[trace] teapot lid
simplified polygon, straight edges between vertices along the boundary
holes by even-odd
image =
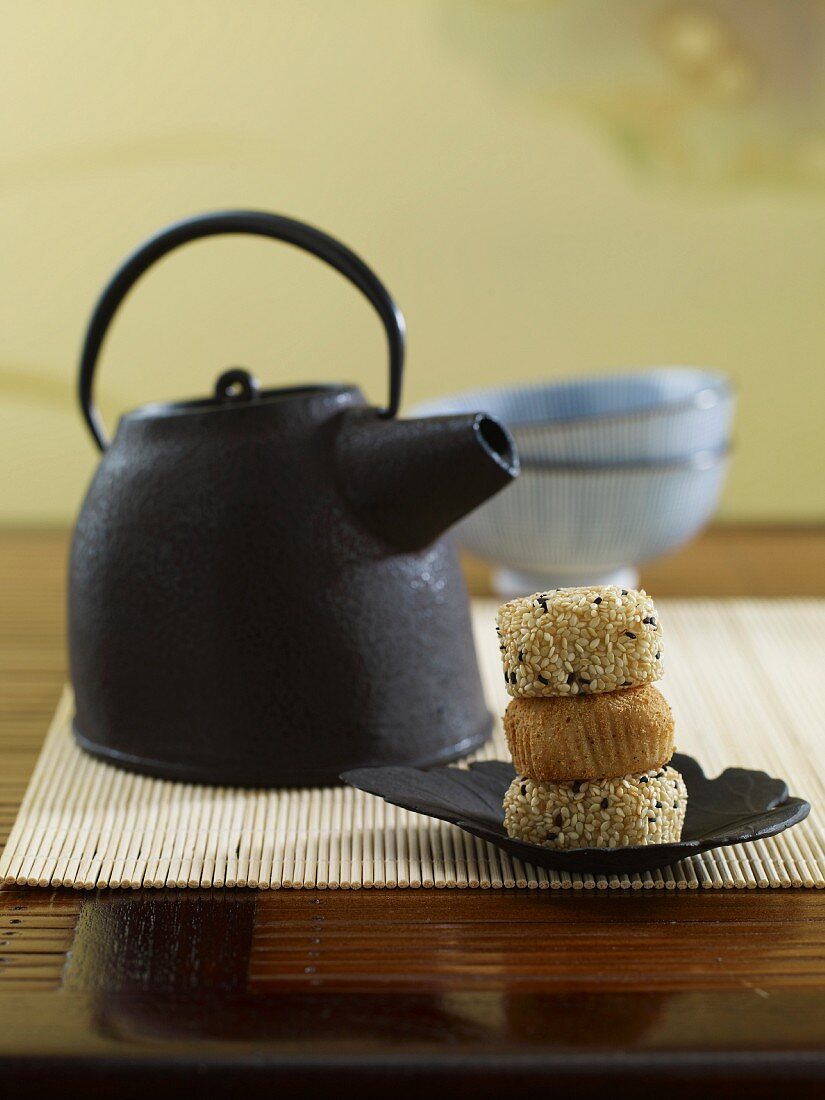
[[[384,417],[394,417],[400,405],[405,343],[405,323],[402,313],[377,275],[349,248],[320,230],[299,221],[274,213],[241,210],[209,213],[185,219],[164,229],[138,247],[112,276],[99,298],[88,325],[80,360],[78,391],[83,416],[95,441],[102,451],[107,447],[107,435],[93,397],[93,384],[96,365],[109,325],[122,302],[142,274],[157,261],[177,247],[200,238],[231,233],[258,235],[284,241],[309,252],[330,265],[354,284],[374,307],[384,325],[389,347],[389,394],[387,406],[379,412]],[[127,414],[129,418],[177,414],[190,410],[227,407],[239,402],[282,400],[286,397],[321,392],[358,393],[347,387],[326,386],[290,387],[278,390],[261,391],[252,375],[239,367],[221,374],[211,398],[176,403],[151,405]]]
[[[130,422],[135,421],[280,403],[291,400],[308,399],[319,399],[323,406],[363,404],[363,398],[356,386],[330,383],[288,386],[261,390],[259,380],[245,368],[233,367],[222,372],[216,380],[213,395],[209,397],[148,403],[125,413],[122,419]]]

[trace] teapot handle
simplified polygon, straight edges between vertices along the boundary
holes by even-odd
[[[80,360],[78,390],[83,416],[100,450],[106,450],[107,438],[100,414],[93,401],[93,384],[95,368],[106,333],[115,313],[134,284],[149,267],[175,248],[196,239],[225,234],[248,234],[265,236],[292,244],[320,258],[346,277],[361,291],[378,313],[384,325],[389,345],[389,401],[379,415],[387,418],[395,416],[400,404],[405,344],[405,324],[403,315],[378,277],[357,255],[339,241],[312,226],[284,216],[266,212],[241,210],[210,213],[185,219],[162,230],[140,246],[124,262],[111,278],[98,300],[88,325]]]

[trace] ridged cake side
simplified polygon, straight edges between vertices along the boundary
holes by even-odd
[[[517,772],[536,780],[577,780],[626,775],[659,768],[670,760],[674,750],[674,720],[668,702],[654,685],[643,686],[600,695],[541,698],[515,698],[510,701],[504,716],[505,733]]]

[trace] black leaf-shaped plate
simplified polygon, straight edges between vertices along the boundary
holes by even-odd
[[[402,766],[363,768],[344,772],[340,777],[350,785],[413,812],[445,820],[535,866],[564,871],[617,874],[649,871],[714,848],[752,841],[771,836],[805,819],[811,807],[804,799],[789,796],[786,783],[763,772],[731,767],[713,780],[706,777],[700,765],[691,756],[676,754],[670,764],[682,774],[688,790],[688,805],[681,839],[679,843],[604,849],[596,848],[552,849],[509,838],[504,830],[502,799],[516,772],[510,762],[486,761],[471,764],[467,769],[447,765],[426,770]]]

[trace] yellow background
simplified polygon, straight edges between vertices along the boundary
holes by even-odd
[[[740,388],[735,461],[722,510],[731,520],[808,521],[824,519],[825,167],[821,88],[821,5],[797,3],[788,28],[779,2],[685,5],[657,2],[381,0],[274,2],[111,0],[40,3],[20,0],[3,5],[0,171],[1,521],[62,522],[73,517],[96,459],[73,402],[77,350],[96,292],[125,253],[158,227],[185,214],[221,207],[258,206],[304,218],[343,238],[382,275],[406,313],[410,333],[405,403],[469,386],[668,363],[708,365],[731,373]],[[355,291],[317,262],[268,241],[223,240],[194,246],[169,259],[137,289],[107,345],[98,393],[110,424],[119,410],[164,397],[205,395],[224,366],[247,364],[270,386],[304,380],[355,380],[378,402],[385,397],[385,355],[379,323]],[[806,43],[807,69],[795,54]]]

